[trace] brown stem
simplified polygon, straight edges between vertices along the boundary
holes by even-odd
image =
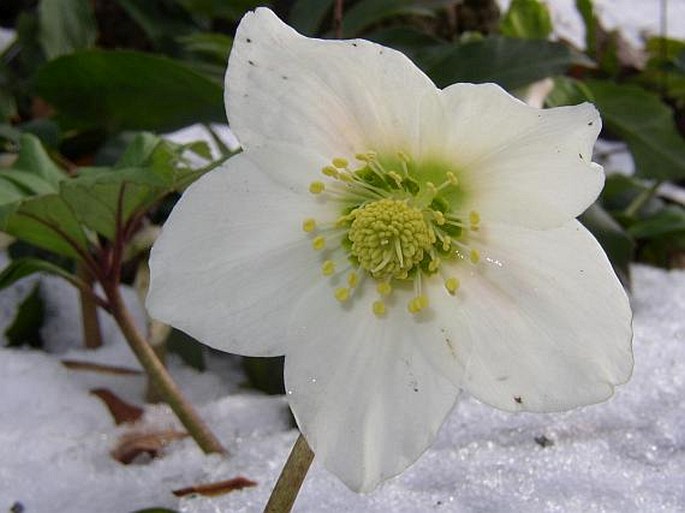
[[[83,263],[78,262],[76,268],[76,274],[83,282],[85,286],[83,289],[79,289],[80,300],[82,316],[82,324],[84,344],[86,348],[94,349],[102,346],[102,336],[97,311],[97,306],[92,289],[94,281],[93,277]]]
[[[103,285],[111,308],[111,312],[134,353],[151,378],[167,403],[171,408],[184,426],[205,453],[216,453],[227,454],[227,452],[199,416],[189,401],[184,397],[176,384],[136,326],[120,294],[118,284]]]
[[[292,449],[287,461],[281,473],[264,510],[264,513],[290,513],[306,475],[315,455],[301,433]]]
[[[343,35],[343,6],[344,0],[335,0],[334,9],[334,34],[337,39],[342,39]]]

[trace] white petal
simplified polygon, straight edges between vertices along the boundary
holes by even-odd
[[[310,291],[295,310],[285,362],[285,377],[289,401],[300,428],[320,461],[354,491],[370,491],[381,481],[399,473],[416,460],[432,442],[445,417],[452,407],[459,389],[441,374],[431,361],[427,348],[441,337],[439,327],[428,319],[418,320],[408,313],[404,304],[392,305],[384,318],[376,318],[371,311],[373,285],[367,280],[367,289],[354,294],[351,305],[340,306],[333,298],[331,288],[325,283]]]
[[[517,227],[488,225],[483,227],[482,264],[454,268],[462,284],[455,297],[450,297],[434,285],[430,298],[442,296],[442,300],[432,301],[439,322],[446,328],[460,361],[459,370],[463,372],[464,387],[482,401],[504,410],[557,411],[602,401],[612,394],[614,385],[626,382],[632,371],[631,337],[631,313],[627,297],[600,246],[581,224],[575,220],[559,228],[548,230],[531,230]]]
[[[319,258],[302,229],[302,220],[320,214],[317,203],[271,179],[249,159],[248,154],[241,154],[229,160],[225,166],[206,175],[192,185],[184,194],[167,221],[151,255],[151,282],[147,305],[152,316],[179,328],[201,341],[218,349],[246,355],[262,356],[285,354],[285,332],[291,309],[302,293],[314,284],[319,272]],[[294,154],[281,165],[305,165]]]
[[[260,8],[245,15],[236,33],[226,76],[226,101],[229,123],[243,146],[249,148],[256,144],[283,142],[314,149],[329,159],[338,156],[350,158],[357,152],[369,150],[412,151],[411,142],[416,140],[419,97],[424,90],[436,90],[431,81],[400,52],[363,40],[336,41],[305,38],[283,23],[268,9]]]
[[[602,168],[591,162],[592,148],[601,127],[601,121],[595,107],[589,104],[540,110],[526,105],[493,84],[455,84],[442,91],[440,96],[425,95],[423,100],[422,139],[422,155],[439,156],[453,163],[460,172],[464,188],[468,190],[466,210],[475,209],[480,213],[482,219],[539,228],[559,226],[582,213],[597,197],[604,183]]]

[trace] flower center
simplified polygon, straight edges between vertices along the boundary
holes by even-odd
[[[409,206],[406,200],[382,199],[368,203],[348,214],[353,220],[348,232],[348,238],[352,242],[351,255],[356,258],[362,268],[369,272],[373,278],[380,279],[394,278],[399,279],[406,279],[410,271],[423,260],[425,254],[431,247],[435,240],[420,210]]]
[[[345,285],[335,288],[334,295],[341,303],[350,300],[362,280],[369,278],[375,281],[379,299],[373,303],[372,312],[380,318],[386,313],[386,299],[397,286],[413,283],[414,293],[407,306],[409,313],[416,314],[429,307],[429,300],[422,287],[422,278],[439,273],[449,294],[455,294],[459,286],[458,278],[449,274],[456,262],[468,261],[476,265],[480,258],[479,252],[468,244],[468,239],[478,232],[480,219],[476,211],[464,212],[461,208],[463,193],[455,172],[443,165],[417,164],[401,151],[396,158],[381,160],[373,151],[355,156],[360,163],[354,170],[345,158],[336,158],[322,170],[325,181],[314,180],[309,187],[310,192],[325,202],[333,202],[340,215],[334,222],[320,223],[312,218],[305,219],[301,228],[312,236],[312,248],[322,254],[321,273],[340,285],[340,274],[347,274]]]

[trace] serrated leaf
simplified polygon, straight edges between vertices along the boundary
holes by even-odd
[[[513,0],[510,5],[508,10],[502,18],[500,22],[500,33],[505,36],[529,39],[547,39],[552,32],[553,28],[552,22],[548,7],[539,0]]]
[[[562,74],[573,64],[577,62],[577,56],[565,45],[548,41],[526,40],[502,37],[490,37],[480,40],[461,43],[440,45],[420,52],[416,55],[417,62],[439,87],[444,87],[457,82],[468,82],[475,83],[496,82],[506,89],[513,90],[550,76]]]
[[[37,92],[55,107],[65,125],[80,128],[92,128],[101,127],[113,132],[124,130],[172,130],[200,122],[222,121],[224,117],[223,95],[222,86],[182,63],[160,56],[131,51],[84,51],[55,59],[39,69],[36,78]]]
[[[75,281],[76,277],[64,269],[52,263],[38,258],[27,257],[17,259],[10,262],[0,273],[0,290],[5,289],[19,280],[25,277],[38,272],[43,272],[62,277],[71,282]]]
[[[118,219],[124,226],[133,215],[147,209],[167,188],[167,184],[147,167],[134,167],[121,169],[103,168],[82,168],[78,177],[61,183],[60,195],[71,208],[80,222],[110,240],[115,238]]]
[[[70,53],[76,50],[93,47],[97,36],[97,28],[95,19],[89,0],[42,0],[39,5],[38,10],[40,25],[40,33],[39,38],[43,51],[49,60],[61,55]]]
[[[685,232],[685,208],[675,205],[671,205],[664,208],[652,216],[637,221],[628,228],[628,232],[634,237],[639,238],[653,238],[678,232]]]
[[[40,291],[40,284],[36,283],[29,294],[19,305],[14,319],[5,332],[5,336],[8,341],[7,346],[11,347],[15,347],[27,345],[36,348],[42,347],[43,343],[40,331],[44,320],[44,303]]]
[[[44,249],[73,258],[78,258],[81,252],[87,251],[88,242],[79,222],[72,211],[59,195],[55,194],[30,197],[16,203],[0,205],[0,230],[22,240]]]

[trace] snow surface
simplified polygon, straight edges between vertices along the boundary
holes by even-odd
[[[303,513],[397,512],[410,513],[440,511],[457,513],[494,512],[685,512],[685,272],[635,266],[633,296],[636,364],[633,378],[609,402],[560,414],[514,414],[497,411],[463,395],[434,444],[411,469],[368,495],[353,494],[315,461],[294,510]],[[26,512],[123,513],[154,506],[170,507],[184,513],[247,512],[260,511],[297,435],[282,397],[265,396],[240,387],[241,376],[235,358],[210,353],[211,370],[201,374],[171,359],[171,371],[231,453],[231,457],[204,456],[189,438],[170,444],[162,458],[124,466],[108,455],[122,434],[180,427],[166,406],[148,406],[140,424],[116,427],[102,402],[87,391],[104,386],[131,403],[143,404],[144,378],[67,370],[59,361],[65,358],[136,367],[127,347],[115,330],[106,330],[106,346],[93,352],[72,348],[65,352],[0,349],[0,512],[20,502]],[[71,337],[77,321],[76,294],[60,281],[42,278],[40,282],[51,312],[58,303],[61,311],[43,334],[50,348],[66,349],[59,340]],[[239,475],[258,481],[258,486],[220,496],[176,498],[170,491],[192,485],[229,479]],[[6,325],[20,296],[30,289],[22,283],[0,294],[0,325]],[[142,310],[129,290],[127,295],[142,320]],[[553,443],[545,447],[534,439],[542,437]]]

